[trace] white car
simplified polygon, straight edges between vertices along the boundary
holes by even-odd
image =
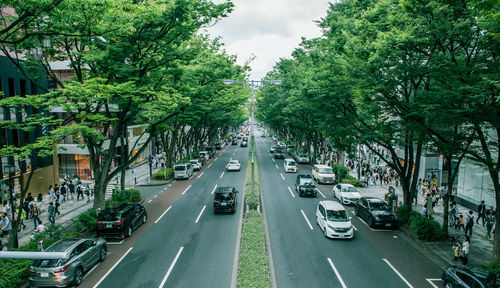
[[[192,164],[193,168],[194,171],[198,171],[200,170],[202,165],[200,161],[200,160],[195,159],[191,159],[189,162]]]
[[[240,164],[238,160],[230,160],[230,161],[227,165],[226,167],[228,171],[240,171]]]
[[[343,206],[339,203],[335,201],[320,201],[317,207],[316,214],[316,221],[322,231],[327,238],[343,238],[352,239],[354,235],[354,229],[347,212]]]
[[[334,186],[333,191],[334,197],[336,197],[343,204],[350,204],[355,205],[357,201],[361,198],[361,196],[359,192],[353,185],[349,184],[342,183]]]

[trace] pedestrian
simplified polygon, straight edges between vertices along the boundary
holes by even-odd
[[[460,228],[464,228],[463,229],[465,232],[465,227],[464,222],[465,222],[462,214],[460,214],[458,219],[456,223],[458,223],[455,226],[456,229],[460,230]]]
[[[495,223],[496,219],[494,213],[493,215],[489,209],[486,213],[486,223],[487,233],[486,235],[487,239],[492,240],[491,233],[491,231]]]
[[[66,198],[67,190],[66,185],[67,187],[66,183],[63,183],[63,184],[60,189],[60,193],[62,196],[62,201],[61,201],[62,203],[66,202]]]
[[[485,217],[486,209],[485,202],[483,199],[480,204],[478,206],[478,218],[476,220],[476,224],[480,224],[478,222],[480,218],[482,219],[482,223],[484,227],[485,225]]]
[[[54,205],[53,203],[55,210],[55,214],[57,214],[59,216],[61,214],[59,210],[59,208],[60,204],[58,199],[57,198],[53,201]]]
[[[26,226],[24,223],[24,219],[26,216],[27,215],[24,209],[18,209],[20,208],[19,205],[16,209],[15,217],[17,222],[18,220],[19,222],[18,228],[18,232],[19,232],[26,228]],[[20,216],[19,214],[20,212]]]
[[[89,188],[88,183],[85,187],[85,191],[84,192],[87,197],[87,202],[90,202],[90,186]]]
[[[33,214],[34,227],[36,227],[38,222],[40,222],[40,221],[39,217],[41,213],[40,214],[40,210],[34,202],[33,206],[32,210],[33,210],[32,214]]]
[[[39,203],[43,202],[43,197],[42,193],[39,193],[37,197],[37,202]]]
[[[53,187],[51,186],[53,185],[49,185],[49,190],[48,188],[49,194],[49,196],[51,201],[53,200],[55,196]]]
[[[0,232],[1,237],[5,237],[6,239],[5,245],[6,244],[8,243],[8,236],[12,227],[10,222],[9,219],[6,214],[2,214],[1,221],[0,219],[0,224],[1,234]]]
[[[26,198],[23,202],[23,210],[25,211],[26,215],[27,216],[28,216],[30,211],[28,197],[26,197]]]
[[[466,235],[462,245],[462,252],[460,257],[459,257],[462,261],[463,265],[467,265],[468,261],[468,258],[470,246],[470,237]]]
[[[450,205],[449,220],[449,225],[450,227],[456,225],[457,215],[456,217],[457,211],[456,202],[454,201],[452,201]]]
[[[68,185],[69,191],[69,196],[71,196],[71,199],[74,199],[75,189],[75,184],[74,186],[73,182],[70,181]]]
[[[472,236],[472,229],[474,222],[474,217],[473,212],[471,209],[469,212],[469,215],[467,215],[467,218],[465,226],[465,235]]]
[[[417,205],[417,198],[419,193],[418,186],[417,186],[414,192],[414,205]]]
[[[426,206],[427,216],[430,218],[432,218],[433,205],[432,200],[433,202],[432,198],[431,193],[427,193],[426,198]]]
[[[78,202],[81,196],[82,200],[84,200],[84,199],[82,186],[81,188],[81,185],[77,185],[76,192],[77,190],[77,200]]]
[[[48,219],[50,223],[55,224],[55,208],[52,201],[51,203],[50,201],[48,209]]]
[[[45,232],[45,227],[42,222],[41,220],[38,225],[37,225],[35,230],[33,231],[36,233],[41,233]]]

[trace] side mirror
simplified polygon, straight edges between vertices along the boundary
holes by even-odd
[[[94,241],[92,244],[92,246],[96,246],[97,245],[97,241]]]

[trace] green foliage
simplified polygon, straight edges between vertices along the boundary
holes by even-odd
[[[335,164],[331,166],[335,174],[337,182],[342,182],[347,176],[349,171],[348,168],[341,164]]]
[[[445,233],[438,222],[413,211],[410,215],[408,220],[409,226],[417,235],[418,239],[426,241],[441,241],[446,240],[447,235]]]
[[[174,176],[174,172],[173,168],[165,168],[167,169],[163,169],[157,172],[153,175],[153,179],[158,180],[169,180],[173,178]]]
[[[96,228],[97,214],[97,210],[93,208],[81,213],[75,221],[74,224],[75,230],[77,233],[81,233],[85,231],[87,231],[91,233],[95,232]]]
[[[249,208],[251,210],[255,210],[260,204],[260,195],[259,176],[257,160],[255,157],[254,162],[254,188],[252,191],[251,170],[251,161],[247,161],[247,165],[245,179],[245,203]],[[249,156],[251,149],[252,142],[250,142]]]
[[[403,206],[398,206],[397,211],[398,220],[400,224],[404,224],[408,223],[410,215],[410,212],[405,205],[401,205]]]
[[[497,262],[492,262],[487,264],[483,264],[481,267],[487,271],[489,271],[497,275],[497,277],[500,277],[500,261],[495,261]]]
[[[363,182],[361,180],[350,178],[352,179],[344,179],[343,178],[342,183],[344,183],[350,184],[356,187],[363,187],[365,186]]]
[[[123,203],[137,203],[141,201],[142,197],[140,191],[136,189],[127,189],[117,192],[113,193],[112,198],[106,201],[106,206],[112,206],[116,204]]]
[[[242,231],[240,252],[237,282],[237,287],[241,288],[262,287],[271,287],[270,282],[269,267],[266,244],[264,225],[262,214],[254,210],[249,210],[244,216]]]

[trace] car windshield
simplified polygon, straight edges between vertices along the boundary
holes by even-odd
[[[299,154],[299,157],[307,158],[307,155],[305,154]]]
[[[289,161],[287,165],[290,166],[296,166],[296,163],[293,161]]]
[[[305,178],[307,179],[301,179],[301,184],[304,185],[314,185],[314,183],[312,179],[311,179]]]
[[[174,169],[176,171],[181,171],[186,170],[186,167],[184,166],[175,166]]]
[[[199,163],[195,160],[191,160],[190,162],[191,164],[195,164],[195,165]]]
[[[333,169],[331,168],[319,168],[319,172],[322,173],[329,174],[333,174]]]
[[[358,190],[354,187],[343,187],[342,190],[342,192],[358,192]]]
[[[238,164],[238,161],[230,161],[230,164],[234,165]]]
[[[232,198],[230,193],[216,193],[215,196],[215,200],[219,201],[224,200],[232,200]]]
[[[370,206],[371,210],[378,211],[384,211],[389,210],[389,209],[388,205],[384,202],[370,202]]]
[[[63,259],[38,259],[34,262],[33,266],[41,268],[53,268],[58,267],[63,265],[64,261]]]
[[[99,212],[98,219],[100,221],[120,221],[121,218],[119,213],[115,212],[109,212],[105,213],[101,212],[100,214]]]
[[[328,221],[341,222],[349,221],[347,214],[348,213],[344,210],[336,211],[338,210],[327,210],[327,219]]]

